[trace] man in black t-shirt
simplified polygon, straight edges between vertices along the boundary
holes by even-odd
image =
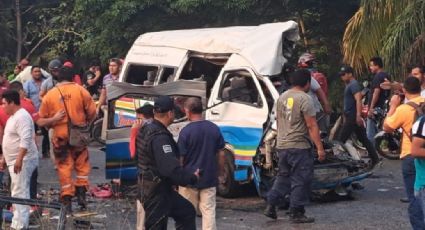
[[[368,117],[366,127],[367,136],[371,143],[375,146],[374,137],[378,131],[376,125],[376,121],[372,118],[374,118],[374,111],[379,108],[381,109],[385,109],[386,100],[387,100],[390,94],[390,90],[384,90],[380,88],[380,84],[386,80],[390,80],[390,76],[383,70],[383,60],[379,57],[374,57],[370,59],[370,63],[369,67],[372,74],[374,74],[370,87],[370,89],[367,97],[369,109],[368,113]]]
[[[85,88],[89,91],[90,95],[97,97],[99,96],[99,91],[101,80],[101,76],[100,65],[99,61],[94,61],[92,62],[88,71],[84,73],[83,83]]]

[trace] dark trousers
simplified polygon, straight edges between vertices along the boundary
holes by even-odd
[[[338,140],[342,142],[343,143],[345,143],[352,134],[354,132],[359,141],[366,147],[368,154],[370,158],[374,163],[378,162],[379,159],[376,150],[373,145],[367,137],[366,130],[366,128],[358,125],[355,118],[349,117],[344,117],[343,122],[343,123]]]
[[[36,168],[33,172],[30,179],[30,199],[36,199],[37,197],[37,185],[38,173],[38,169]]]
[[[164,192],[160,192],[147,199],[143,200],[143,205],[145,212],[145,226],[146,230],[167,230],[168,217],[172,217],[175,221],[175,228],[178,230],[196,230],[196,221],[195,223],[196,214],[195,210],[192,204],[187,200],[173,190],[165,193]]]
[[[409,155],[402,159],[402,171],[403,179],[407,196],[409,200],[408,213],[410,222],[414,230],[418,229],[425,229],[425,225],[424,221],[422,208],[420,203],[414,195],[414,185],[416,173],[414,162],[414,157]]]
[[[48,157],[50,156],[49,152],[50,148],[50,142],[48,132],[49,131],[45,128],[41,127],[40,129],[43,137],[42,140],[42,153],[43,157],[49,158]]]
[[[308,204],[311,191],[311,184],[313,176],[314,164],[314,157],[312,151],[309,149],[287,149],[283,150],[278,150],[278,155],[279,159],[278,164],[279,170],[272,188],[269,192],[267,198],[267,202],[272,205],[279,205],[286,195],[290,194],[290,208],[297,210],[304,210],[304,206]]]

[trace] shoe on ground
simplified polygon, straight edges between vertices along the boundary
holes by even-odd
[[[267,217],[268,217],[275,220],[277,219],[276,207],[272,205],[267,205],[267,206],[263,214]]]
[[[409,199],[406,197],[402,197],[404,198],[400,198],[400,202],[405,203],[409,203]]]
[[[303,214],[299,213],[300,214],[295,214],[290,216],[290,222],[296,224],[307,223],[311,223],[315,222],[315,219],[311,217],[308,217]]]
[[[87,189],[83,186],[77,186],[76,189],[77,202],[79,206],[81,211],[83,211],[87,210],[87,202],[86,195]]]
[[[71,215],[72,213],[72,196],[68,195],[66,195],[62,197],[62,204],[65,210],[65,212],[67,215]]]

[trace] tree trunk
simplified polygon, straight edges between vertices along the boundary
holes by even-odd
[[[18,63],[21,59],[22,51],[22,43],[23,45],[22,36],[22,28],[21,13],[20,4],[20,0],[15,0],[15,4],[16,20],[16,37],[17,45],[16,56],[16,60]]]
[[[309,47],[308,40],[306,34],[305,23],[304,25],[303,15],[302,11],[298,11],[298,20],[301,31],[301,35],[303,39],[305,48],[308,53],[309,51]]]

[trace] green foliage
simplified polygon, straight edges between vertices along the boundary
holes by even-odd
[[[385,0],[373,1],[363,0],[359,9],[349,22],[346,29],[343,41],[344,55],[344,60],[352,65],[361,72],[365,71],[369,60],[372,56],[379,55],[383,57],[387,69],[396,79],[400,80],[405,76],[408,66],[412,64],[425,64],[425,56],[422,49],[425,45],[425,40],[423,32],[425,28],[425,0]]]
[[[340,42],[345,26],[344,22],[357,10],[358,0],[329,0],[325,1],[309,0],[65,0],[39,0],[31,5],[33,1],[27,1],[29,5],[23,6],[23,11],[30,9],[23,18],[23,25],[26,35],[26,40],[24,48],[24,56],[28,54],[34,60],[43,62],[58,56],[63,56],[73,59],[82,64],[93,58],[99,58],[104,61],[112,57],[124,57],[134,41],[138,36],[146,32],[166,30],[243,25],[254,25],[279,21],[294,20],[298,21],[302,19],[305,25],[305,36],[309,46],[305,47],[302,40],[298,45],[298,52],[294,54],[294,65],[298,58],[298,54],[308,51],[315,53],[318,61],[317,67],[328,76],[329,81],[340,80],[334,77],[341,63]],[[15,31],[14,14],[10,12],[6,15],[0,11],[0,29],[5,28],[9,35],[7,39],[0,37],[0,54],[7,53],[8,59],[13,60],[15,51],[15,43],[13,39]],[[4,6],[0,2],[0,7],[6,7],[13,8],[13,4]]]

